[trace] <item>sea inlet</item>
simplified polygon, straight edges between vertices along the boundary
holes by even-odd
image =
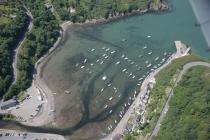
[[[36,128],[38,129],[28,127],[20,126],[21,128],[25,128],[29,131],[37,131],[61,134],[67,136],[72,140],[97,140],[104,137],[112,131],[137,95],[142,81],[151,71],[162,65],[175,50],[174,43],[175,40],[180,40],[192,47],[192,52],[205,57],[209,57],[210,53],[206,51],[208,46],[199,27],[195,25],[196,19],[188,0],[168,0],[172,9],[168,12],[152,13],[139,16],[134,16],[126,18],[106,24],[91,26],[92,27],[75,26],[66,31],[67,36],[56,54],[52,56],[43,68],[42,74],[42,78],[52,91],[56,93],[55,98],[55,120],[56,128]]]

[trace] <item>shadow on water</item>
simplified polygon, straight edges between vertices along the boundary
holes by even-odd
[[[113,43],[106,40],[104,40],[95,36],[92,34],[87,33],[78,31],[74,31],[75,35],[76,34],[81,38],[86,38],[88,40],[92,41],[96,41],[100,42],[104,44],[110,45],[112,47],[116,48],[120,50],[123,50],[123,46],[122,45],[118,45]]]

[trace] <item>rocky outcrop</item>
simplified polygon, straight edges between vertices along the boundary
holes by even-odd
[[[164,11],[169,9],[169,7],[166,2],[165,2],[162,0],[154,0],[154,1],[149,3],[148,5],[148,9],[151,11],[157,11],[155,12],[160,11]]]

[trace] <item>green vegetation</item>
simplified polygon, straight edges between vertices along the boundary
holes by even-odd
[[[0,46],[1,44],[0,52],[0,56],[2,56],[0,60],[1,67],[0,76],[0,96],[3,96],[7,99],[19,94],[20,92],[25,90],[31,85],[34,71],[34,66],[38,59],[46,53],[53,45],[57,39],[59,35],[59,29],[60,31],[59,23],[64,20],[70,20],[74,22],[83,22],[88,19],[98,18],[112,16],[125,13],[130,12],[135,9],[146,9],[151,2],[158,3],[161,1],[159,0],[104,0],[99,1],[93,0],[82,0],[84,1],[76,0],[49,0],[45,1],[41,0],[19,0],[12,1],[10,0],[4,4],[6,5],[0,5],[1,15],[0,22],[1,34]],[[23,44],[19,52],[17,63],[18,74],[17,78],[16,83],[11,86],[12,78],[12,52],[14,48],[10,46],[16,46],[15,43],[17,44],[17,40],[20,35],[27,24],[26,20],[27,18],[26,11],[23,6],[24,5],[27,7],[34,17],[33,22],[34,26],[31,32],[26,34],[26,39]],[[53,10],[49,8],[51,3],[53,4]],[[73,12],[70,12],[70,9],[73,9]],[[10,31],[7,27],[12,29]],[[11,18],[7,18],[10,16]]]
[[[8,2],[4,4],[0,5],[0,100],[4,94],[8,89],[10,85],[12,82],[13,77],[11,76],[13,75],[12,68],[13,55],[13,51],[17,45],[20,39],[23,35],[26,29],[27,29],[28,19],[27,14],[26,16],[25,10],[20,3],[16,0],[8,0]]]
[[[15,117],[13,115],[9,114],[0,114],[0,120],[13,120]]]
[[[167,66],[167,67],[160,71],[158,75],[156,77],[156,83],[153,88],[151,92],[151,96],[148,104],[147,104],[145,116],[146,120],[149,120],[149,122],[146,122],[146,123],[139,126],[140,134],[141,136],[145,136],[151,132],[155,126],[156,123],[161,113],[168,96],[167,91],[171,88],[174,83],[174,78],[178,72],[182,69],[182,66],[189,62],[196,61],[204,61],[203,59],[195,55],[191,55],[181,58],[177,59],[172,62],[173,63]],[[130,136],[131,135],[136,138],[140,136],[138,136],[134,135],[134,132],[130,132]]]
[[[43,56],[56,41],[59,35],[59,33],[60,27],[51,11],[46,8],[43,0],[22,0],[22,4],[23,3],[28,7],[32,14],[34,19],[33,22],[34,25],[32,31],[26,35],[26,39],[22,46],[18,55],[17,66],[18,71],[18,75],[16,83],[13,85],[11,87],[8,91],[5,96],[5,98],[10,98],[14,95],[16,95],[25,90],[31,85],[34,68],[35,63],[36,63],[41,56]]]
[[[192,68],[184,75],[182,80],[178,84],[178,85],[175,89],[174,94],[170,102],[170,107],[168,112],[166,116],[161,125],[161,128],[158,134],[154,139],[157,140],[172,140],[177,139],[184,140],[182,139],[189,140],[206,140],[210,139],[210,86],[209,88],[210,82],[210,69],[206,67],[201,66],[197,66]]]
[[[52,3],[58,14],[61,18],[61,20],[70,20],[73,22],[83,22],[87,20],[94,19],[103,18],[107,18],[110,16],[114,16],[118,14],[123,14],[131,12],[133,10],[142,9],[146,9],[150,3],[151,2],[151,0],[98,0],[52,0]],[[153,2],[157,3],[161,1],[159,0],[152,0],[152,3]],[[71,10],[74,9],[75,11]]]
[[[146,123],[143,127],[142,125],[140,129],[143,131],[143,135],[144,135],[151,132],[151,131],[154,127],[161,113],[168,96],[168,90],[173,86],[175,78],[174,80],[174,78],[178,72],[182,69],[182,66],[189,62],[201,60],[199,61],[203,61],[202,58],[199,57],[194,55],[190,55],[188,56],[174,60],[171,65],[167,66],[164,70],[160,71],[160,72],[156,77],[156,83],[154,86],[154,87],[151,92],[150,103],[147,105],[146,110],[147,113],[145,115],[147,120],[149,120],[149,123]]]

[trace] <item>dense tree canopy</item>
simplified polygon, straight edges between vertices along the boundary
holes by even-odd
[[[34,66],[38,59],[42,56],[48,51],[50,47],[52,47],[56,40],[59,35],[59,25],[51,11],[47,9],[45,5],[43,0],[22,0],[22,1],[31,12],[34,18],[33,22],[34,26],[31,32],[26,34],[26,40],[25,40],[21,49],[18,55],[17,67],[18,71],[18,75],[17,82],[13,85],[12,86],[6,94],[5,96],[6,98],[10,98],[11,96],[16,95],[21,91],[25,90],[31,85]]]
[[[175,89],[174,94],[172,98],[170,103],[170,107],[165,119],[161,125],[160,131],[157,137],[153,138],[156,140],[172,140],[176,139],[185,140],[206,140],[210,139],[210,86],[209,88],[210,82],[210,75],[209,73],[210,69],[202,66],[198,66],[190,69]]]
[[[109,16],[113,16],[113,15],[131,12],[133,10],[139,9],[143,9],[147,8],[147,7],[150,2],[150,0],[99,0],[101,1],[95,0],[52,0],[53,6],[55,7],[56,11],[63,21],[64,20],[71,20],[74,22],[83,22],[88,19],[108,18]],[[71,11],[73,9],[76,11]]]
[[[18,44],[19,41],[22,36],[27,28],[28,20],[28,18],[23,7],[21,5],[17,0],[11,0],[6,3],[2,5],[0,5],[0,98],[2,97],[9,87],[13,79],[12,72],[12,71],[13,51]]]

